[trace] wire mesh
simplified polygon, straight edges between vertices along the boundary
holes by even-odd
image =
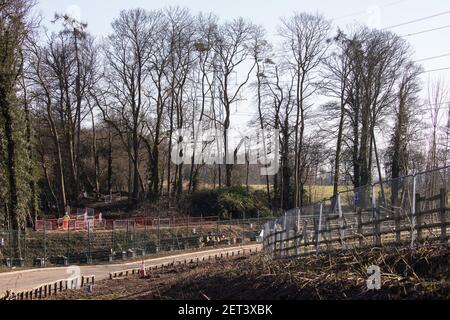
[[[336,196],[311,205],[287,211],[283,216],[264,225],[264,250],[269,256],[278,257],[297,255],[304,253],[318,252],[367,246],[376,246],[406,244],[419,245],[424,242],[437,240],[443,242],[448,241],[449,215],[448,201],[450,185],[450,166],[417,174],[379,182],[372,185],[363,186],[350,190],[343,190]]]

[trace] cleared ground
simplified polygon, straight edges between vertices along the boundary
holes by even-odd
[[[449,299],[450,293],[449,246],[422,248],[417,250],[405,249],[391,249],[355,250],[338,253],[334,255],[313,255],[290,260],[278,261],[270,261],[261,256],[243,257],[230,260],[169,268],[161,272],[155,272],[142,279],[136,276],[123,279],[99,281],[95,286],[93,294],[81,290],[68,292],[51,299],[110,299],[161,300],[179,299],[184,300],[211,300],[234,299],[242,300],[291,299],[309,300],[314,299],[338,299],[342,300],[363,299]],[[371,265],[379,265],[382,273],[382,288],[378,291],[368,291],[366,283],[368,276],[366,270]]]

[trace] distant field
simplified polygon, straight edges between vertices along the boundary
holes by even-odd
[[[314,185],[312,186],[307,186],[306,188],[308,195],[312,195],[312,202],[318,202],[325,199],[330,199],[333,195],[333,191],[334,187],[331,185],[322,186],[320,185]],[[255,191],[260,191],[258,190],[265,191],[266,189],[266,185],[250,185],[250,188]],[[337,189],[341,192],[342,192],[354,189],[353,188],[352,186],[341,186]]]
[[[314,203],[323,200],[332,198],[334,186],[330,185],[324,185],[326,186],[318,185],[314,185],[312,186],[306,186],[307,194],[312,196],[312,202]],[[265,184],[254,184],[249,186],[251,191],[263,191],[265,192],[267,188]],[[339,186],[339,192],[344,192],[353,189],[353,186]],[[202,189],[212,189],[215,187],[211,184],[201,184],[200,187]],[[271,190],[273,190],[273,186],[271,186]],[[245,185],[242,186],[245,187]]]

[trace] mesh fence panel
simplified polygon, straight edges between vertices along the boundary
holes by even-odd
[[[74,219],[70,221],[67,228],[48,228],[43,225],[42,231],[28,231],[28,233],[0,231],[0,269],[23,265],[27,267],[37,267],[76,264],[88,264],[110,262],[116,260],[132,259],[140,256],[169,251],[194,249],[251,243],[262,240],[260,236],[265,223],[271,219],[254,219],[219,221],[212,219],[200,219],[184,225],[171,223],[172,219],[165,219],[146,218],[144,219],[111,221],[109,226],[106,220],[101,221],[90,219],[78,221]]]
[[[315,204],[287,211],[283,216],[264,225],[264,251],[273,257],[289,256],[295,254],[338,249],[347,249],[356,247],[410,244],[414,246],[429,241],[438,241],[446,243],[448,240],[449,214],[448,202],[450,185],[450,167],[447,167],[418,174],[380,182],[371,185],[359,187],[352,190],[341,188],[338,196]]]

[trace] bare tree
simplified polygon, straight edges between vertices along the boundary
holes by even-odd
[[[332,121],[334,121],[330,118],[335,116],[339,119],[337,133],[336,150],[334,160],[334,169],[333,192],[334,197],[338,194],[340,177],[341,161],[342,148],[344,136],[344,132],[346,119],[348,99],[348,93],[350,85],[351,65],[349,51],[349,43],[342,31],[339,30],[337,35],[335,38],[335,46],[334,51],[326,61],[326,69],[324,77],[328,79],[324,88],[325,94],[337,99],[337,104],[327,104],[324,111],[330,115],[325,119]]]
[[[226,179],[226,187],[232,187],[232,173],[233,165],[229,164],[233,158],[233,153],[229,148],[229,144],[227,132],[230,128],[231,122],[231,106],[239,100],[239,95],[248,82],[256,64],[254,63],[245,74],[244,80],[236,84],[234,90],[232,89],[233,85],[232,81],[234,73],[252,56],[252,51],[249,45],[255,30],[255,26],[245,21],[241,17],[233,21],[226,23],[218,27],[215,37],[215,44],[214,48],[218,57],[218,65],[214,67],[219,70],[219,74],[218,78],[220,94],[219,93],[220,100],[225,112],[225,118],[223,122],[224,140],[224,147]]]
[[[143,120],[147,117],[150,102],[144,98],[150,93],[146,83],[149,78],[149,66],[155,45],[154,35],[158,33],[160,26],[161,14],[157,12],[147,12],[141,9],[135,9],[121,12],[120,17],[112,23],[113,33],[108,37],[105,49],[105,53],[107,61],[107,78],[109,93],[109,104],[107,109],[103,106],[101,110],[105,119],[117,132],[128,153],[132,169],[130,173],[132,184],[130,201],[136,201],[140,199],[140,192],[143,186],[139,170],[140,158],[139,154],[143,136],[145,135],[146,127]]]
[[[288,19],[282,19],[282,25],[279,31],[280,36],[284,38],[284,47],[288,48],[287,60],[294,71],[296,75],[296,111],[295,134],[294,151],[295,155],[294,176],[294,205],[298,207],[303,205],[303,186],[301,182],[304,171],[304,165],[301,161],[304,145],[307,112],[311,105],[308,105],[307,100],[319,89],[317,75],[318,68],[321,64],[329,46],[328,36],[330,28],[330,24],[322,15],[313,15],[304,13],[296,14]]]

